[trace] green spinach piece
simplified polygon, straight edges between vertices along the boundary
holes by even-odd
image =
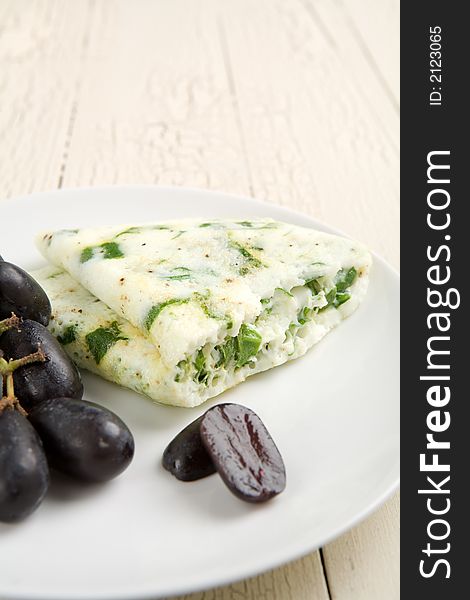
[[[193,295],[194,299],[198,302],[202,310],[207,317],[214,319],[220,320],[225,318],[220,315],[213,312],[207,302],[207,301],[210,296],[210,291],[206,289],[205,293],[195,292]]]
[[[244,260],[244,264],[239,267],[239,274],[243,276],[249,273],[252,268],[259,268],[264,266],[262,262],[256,257],[245,247],[239,243],[233,240],[229,240],[229,247],[239,252]]]
[[[105,242],[98,246],[90,246],[83,249],[80,256],[80,263],[85,263],[86,262],[95,256],[95,252],[102,254],[104,259],[113,259],[120,258],[124,257],[124,254],[119,246],[119,244],[115,242]]]
[[[179,382],[180,382],[183,376],[187,375],[188,372],[190,368],[190,364],[188,360],[186,358],[185,360],[181,360],[176,366],[180,369],[177,373],[174,378],[174,381]]]
[[[297,321],[298,320],[299,325],[303,325],[311,320],[311,316],[313,311],[314,310],[306,306],[299,312],[299,313]]]
[[[315,295],[319,293],[323,288],[321,284],[319,283],[318,279],[313,279],[305,282],[305,286],[309,288],[313,293]]]
[[[326,294],[325,297],[329,305],[333,304],[336,297],[337,289],[334,285]]]
[[[207,383],[208,376],[209,374],[205,367],[206,367],[206,359],[203,352],[202,347],[198,352],[198,353],[194,362],[194,367],[196,372],[193,378],[195,382],[200,383]]]
[[[131,234],[136,234],[141,232],[142,231],[142,227],[138,226],[133,226],[126,229],[115,235],[115,238],[117,238],[124,235]]]
[[[338,292],[334,301],[334,306],[337,307],[349,300],[351,297],[350,293],[344,292]]]
[[[338,292],[343,292],[351,286],[355,280],[357,276],[357,272],[355,268],[351,266],[350,270],[342,269],[338,272],[336,276],[335,281],[336,288]]]
[[[261,336],[253,326],[249,324],[242,324],[237,339],[237,352],[236,367],[239,368],[248,363],[257,353],[261,345],[262,340]]]
[[[223,366],[227,367],[228,365],[235,356],[237,352],[237,337],[229,337],[227,341],[223,345],[216,347],[220,355],[219,359],[215,366],[218,367]]]
[[[115,242],[105,242],[98,247],[103,250],[103,257],[106,259],[111,259],[120,258],[124,257],[124,254],[119,246],[119,244]]]
[[[153,305],[149,311],[145,319],[144,324],[145,329],[148,331],[150,330],[155,320],[164,308],[171,305],[179,305],[187,303],[189,300],[188,298],[182,299],[175,298],[164,302]]]
[[[274,289],[282,292],[288,296],[290,297],[294,297],[292,293],[285,289],[280,287],[278,287]]]
[[[66,345],[71,343],[75,341],[77,336],[77,325],[73,324],[68,326],[63,330],[62,335],[57,335],[57,339],[62,345]]]
[[[170,280],[187,280],[191,278],[191,271],[189,268],[183,267],[176,267],[170,271],[172,273],[176,272],[176,274],[172,275],[161,276],[161,279]]]
[[[80,262],[83,263],[87,262],[89,260],[93,257],[94,252],[94,248],[92,247],[87,247],[82,250],[80,257]]]
[[[117,321],[113,321],[109,327],[101,327],[86,335],[86,342],[90,351],[94,358],[96,364],[99,364],[110,348],[119,340],[127,340],[128,338],[122,336]]]

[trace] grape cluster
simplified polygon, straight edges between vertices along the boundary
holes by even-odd
[[[96,404],[83,400],[83,388],[79,371],[47,328],[51,315],[51,306],[46,293],[32,277],[18,266],[4,261],[0,255],[0,509],[0,522],[17,522],[33,512],[43,500],[49,485],[49,466],[81,481],[104,482],[120,474],[131,462],[134,452],[133,436],[123,421],[112,412]]]

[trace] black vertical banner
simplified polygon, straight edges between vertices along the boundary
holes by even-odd
[[[402,356],[401,404],[402,408],[402,453],[401,598],[449,599],[470,597],[467,582],[470,571],[467,554],[470,514],[470,421],[469,416],[470,394],[470,320],[468,313],[470,246],[470,154],[468,150],[470,131],[466,93],[469,88],[470,67],[469,24],[464,15],[468,6],[465,2],[428,0],[424,2],[401,2],[401,132]]]

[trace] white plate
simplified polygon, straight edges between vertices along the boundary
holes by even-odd
[[[136,455],[129,469],[119,478],[103,486],[85,489],[55,480],[43,505],[24,523],[0,526],[0,597],[4,600],[141,599],[195,591],[251,576],[308,553],[348,529],[382,503],[397,486],[399,471],[399,287],[397,274],[376,256],[368,296],[360,308],[304,357],[255,377],[197,409],[185,409],[157,406],[140,396],[84,373],[85,397],[111,408],[125,420],[136,437]],[[328,231],[332,230],[303,215],[251,199],[197,190],[144,187],[118,187],[60,191],[0,202],[3,218],[0,251],[4,258],[29,269],[44,263],[31,241],[40,229],[126,223],[186,217],[268,217]],[[233,497],[216,475],[194,483],[180,483],[160,467],[161,454],[172,437],[211,405],[223,401],[242,403],[254,409],[267,425],[284,457],[289,482],[284,493],[266,505],[252,506]]]

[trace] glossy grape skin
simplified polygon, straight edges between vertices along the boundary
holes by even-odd
[[[213,462],[206,450],[202,442],[199,429],[201,421],[203,417],[199,417],[179,433],[169,444],[166,448],[163,454],[162,463],[163,467],[171,473],[178,479],[182,481],[193,481],[210,475],[216,472]]]
[[[51,314],[51,305],[46,293],[36,281],[25,271],[16,265],[0,260],[0,320],[10,317],[13,312],[19,317],[36,321],[47,327]]]
[[[79,480],[91,482],[102,482],[112,479],[124,471],[132,460],[134,453],[134,439],[129,429],[119,417],[105,408],[91,402],[67,398],[55,398],[43,402],[35,407],[29,414],[29,419],[41,437],[50,466]]]
[[[47,491],[49,483],[49,470],[40,439],[35,430],[25,417],[16,410],[7,408],[0,415],[0,521],[7,522],[14,522],[25,518],[37,508],[43,499]]]
[[[38,362],[20,367],[13,373],[15,393],[24,409],[28,410],[37,404],[47,399],[64,396],[75,398],[81,398],[83,394],[83,386],[79,372],[60,344],[44,326],[34,321],[26,320],[21,325],[20,330],[10,329],[0,337],[0,348],[4,353],[6,359],[17,359],[28,355],[37,351],[40,346],[46,356],[46,361],[42,363]]]
[[[217,405],[209,409],[203,416],[200,426],[201,439],[221,478],[233,494],[245,501],[255,503],[265,502],[283,491],[286,485],[286,475],[284,463],[279,451],[269,433],[259,417],[251,409],[237,404],[228,403]]]

